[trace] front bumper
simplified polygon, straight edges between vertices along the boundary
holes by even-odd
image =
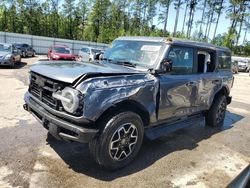
[[[245,66],[239,66],[239,71],[246,71],[247,69],[247,67]]]
[[[98,129],[90,128],[86,126],[85,127],[78,125],[76,125],[54,115],[49,112],[35,101],[31,97],[28,92],[26,92],[24,100],[25,100],[24,109],[31,113],[54,137],[60,140],[64,140],[81,142],[86,143],[90,142],[98,132]]]
[[[5,59],[7,60],[3,59],[0,59],[0,64],[1,66],[4,65],[8,66],[12,64],[11,63],[10,59]]]

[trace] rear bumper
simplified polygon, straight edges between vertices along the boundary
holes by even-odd
[[[25,100],[24,109],[31,113],[52,135],[58,139],[64,140],[81,142],[86,143],[90,142],[98,132],[98,129],[96,129],[90,128],[86,126],[84,127],[77,125],[74,124],[56,116],[50,113],[44,108],[33,100],[32,97],[30,97],[28,92],[26,92],[24,100]]]

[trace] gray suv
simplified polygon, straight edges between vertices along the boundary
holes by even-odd
[[[21,62],[21,55],[19,50],[15,48],[16,47],[12,44],[6,43],[0,43],[0,65],[3,66],[10,66],[11,68],[15,68],[15,66],[17,62]]]
[[[106,169],[117,169],[125,166],[135,158],[139,151],[144,138],[154,139],[182,128],[203,122],[208,126],[214,127],[223,126],[227,106],[231,101],[230,91],[233,84],[233,78],[231,70],[231,53],[229,49],[204,43],[174,39],[143,37],[122,37],[115,40],[105,53],[103,59],[92,63],[66,62],[42,62],[30,67],[30,85],[25,97],[24,109],[32,113],[51,134],[58,139],[88,143],[91,152],[96,162]]]

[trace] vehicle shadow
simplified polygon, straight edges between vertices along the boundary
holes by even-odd
[[[140,151],[139,154],[134,161],[124,168],[114,172],[101,169],[90,155],[87,144],[75,143],[69,143],[56,140],[49,135],[47,139],[47,142],[72,170],[103,181],[111,181],[117,178],[129,175],[135,173],[144,169],[150,166],[160,159],[173,152],[186,149],[191,150],[197,147],[199,142],[209,138],[215,134],[232,128],[234,124],[244,118],[243,116],[236,114],[227,111],[226,120],[225,118],[224,126],[219,128],[213,128],[204,126],[204,123],[200,123],[203,125],[194,125],[190,127],[186,128],[160,138],[153,141],[144,141],[144,142]]]
[[[28,64],[25,62],[18,62],[17,64],[16,62],[15,69],[19,69],[24,67]]]
[[[15,64],[15,68],[14,69],[21,69],[22,68],[26,66],[28,64],[25,62],[18,62]],[[12,69],[14,68],[12,68],[8,66],[0,66],[1,69]]]

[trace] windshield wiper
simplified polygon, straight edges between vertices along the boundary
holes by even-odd
[[[128,61],[116,61],[116,63],[124,66],[136,67],[136,64],[132,63]]]
[[[104,58],[103,60],[109,61],[109,62],[121,65],[125,66],[136,67],[136,64],[134,63],[132,63],[128,61],[124,60],[120,60],[112,59]]]

